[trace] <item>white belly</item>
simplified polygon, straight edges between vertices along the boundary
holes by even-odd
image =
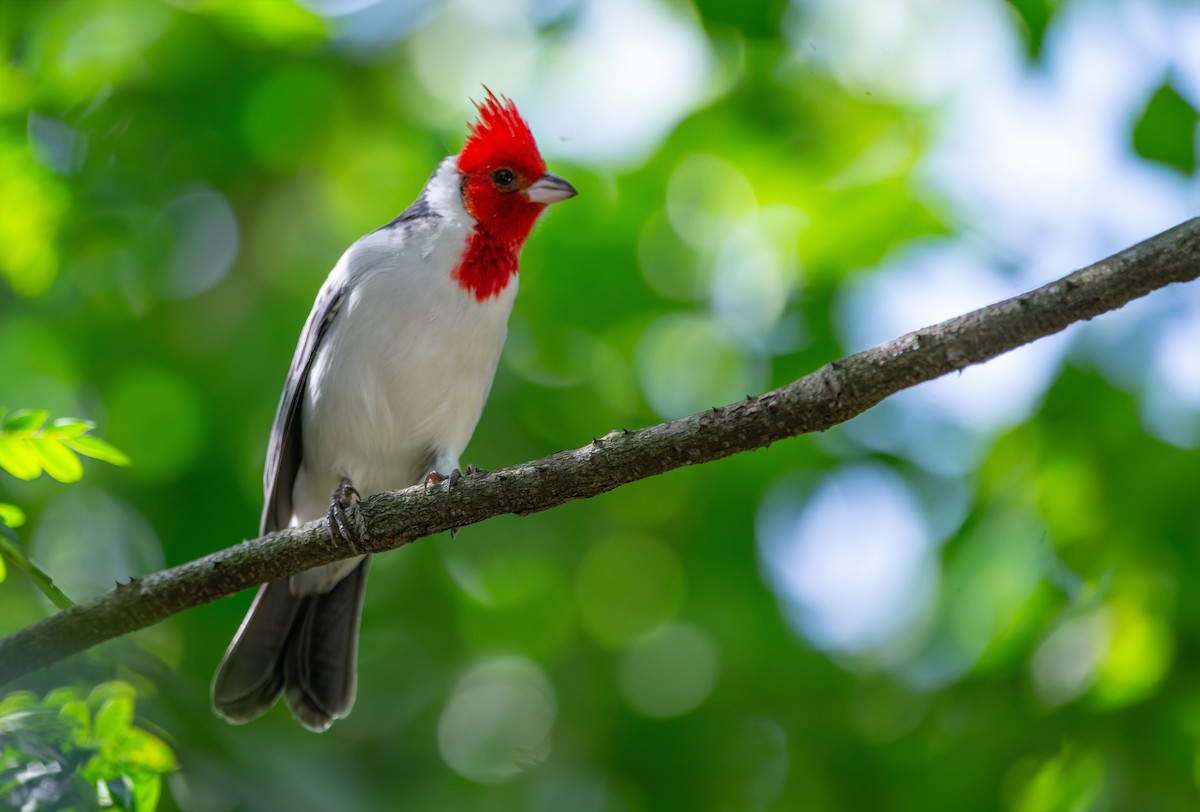
[[[517,285],[515,278],[499,296],[480,303],[450,279],[448,269],[431,279],[427,261],[416,271],[402,267],[383,267],[370,271],[350,291],[314,358],[302,407],[303,459],[293,491],[296,519],[303,522],[325,515],[331,492],[344,476],[364,495],[415,485],[434,467],[455,466],[478,422],[496,370]]]

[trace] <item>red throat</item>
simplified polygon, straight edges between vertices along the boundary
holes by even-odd
[[[481,302],[502,292],[517,273],[520,251],[544,205],[529,200],[523,190],[540,178],[546,170],[530,129],[510,100],[495,96],[489,89],[487,99],[476,105],[479,114],[458,157],[458,167],[462,177],[462,195],[464,207],[476,221],[461,261],[451,274],[459,286]],[[515,185],[498,188],[492,173],[505,169],[515,178]]]
[[[492,202],[486,195],[473,196],[469,188],[471,182],[467,180],[464,190],[465,205],[477,220],[461,260],[451,276],[463,289],[472,293],[481,302],[503,291],[518,271],[520,252],[544,205],[527,201],[503,201],[501,207],[488,208]]]
[[[481,230],[478,224],[469,240],[462,259],[451,275],[460,288],[474,295],[477,301],[482,302],[493,296],[498,296],[508,285],[518,271],[520,246],[513,247]]]

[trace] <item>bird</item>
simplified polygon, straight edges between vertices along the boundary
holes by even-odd
[[[536,221],[548,206],[578,194],[569,182],[548,172],[529,126],[513,101],[487,89],[459,153],[440,162],[414,202],[394,219],[351,244],[322,284],[300,335],[271,431],[265,466],[261,535],[324,517],[332,539],[356,552],[356,532],[345,511],[359,498],[386,490],[459,479],[459,460],[479,420],[496,371],[517,289],[520,252]],[[307,729],[322,732],[349,713],[355,700],[357,645],[369,556],[357,555],[262,585],[215,672],[210,695],[217,716],[241,724],[263,715],[283,694],[294,717]]]

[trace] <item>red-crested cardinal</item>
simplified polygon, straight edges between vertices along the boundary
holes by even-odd
[[[548,172],[528,126],[511,101],[488,92],[461,152],[442,161],[412,205],[390,223],[356,241],[341,257],[320,290],[300,337],[271,432],[264,477],[263,533],[325,517],[333,540],[353,546],[356,535],[344,513],[353,498],[457,475],[459,459],[479,419],[495,373],[517,289],[519,251],[545,207],[577,194],[568,182]],[[355,698],[357,641],[369,556],[357,556],[262,586],[218,668],[211,688],[215,712],[230,722],[246,722],[266,712],[283,692],[294,716],[307,728],[320,732],[350,711]]]

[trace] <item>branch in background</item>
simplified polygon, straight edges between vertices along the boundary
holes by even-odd
[[[613,431],[583,447],[490,473],[466,477],[447,495],[440,486],[427,491],[420,487],[371,496],[349,513],[362,532],[364,552],[382,552],[426,536],[505,514],[526,515],[687,465],[711,461],[845,422],[898,391],[989,359],[1123,305],[1160,287],[1200,277],[1200,217],[1192,220],[1041,288],[914,332],[824,366],[787,386],[731,405],[635,431]],[[137,579],[0,640],[0,685],[103,641],[154,624],[174,614],[254,586],[349,556],[350,550],[332,545],[322,520],[255,539],[174,568]]]

